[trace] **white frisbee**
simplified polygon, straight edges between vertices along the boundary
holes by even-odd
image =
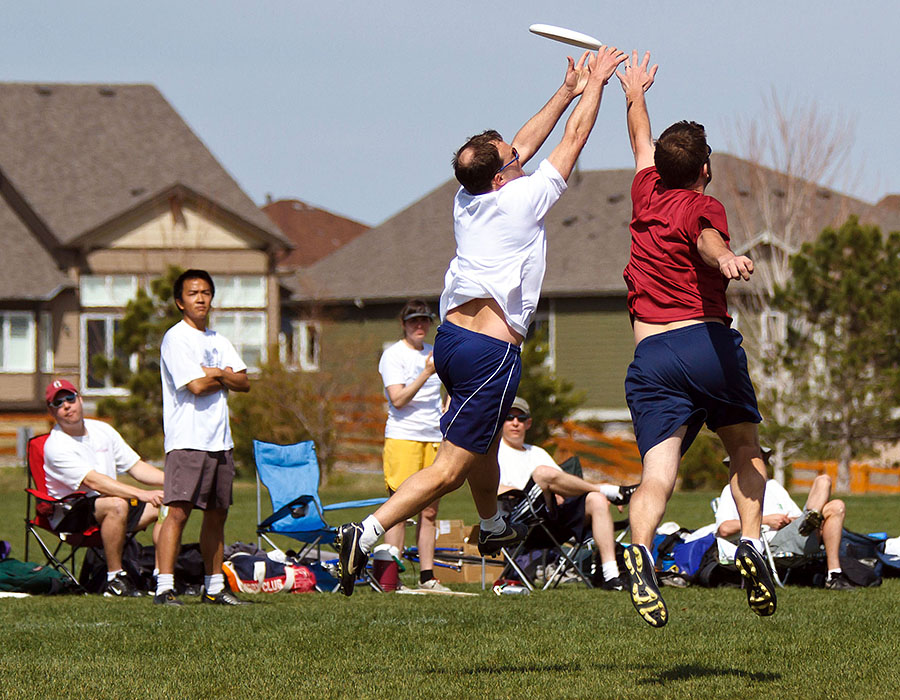
[[[589,35],[561,27],[544,24],[534,24],[529,27],[529,31],[533,33],[553,40],[591,50],[597,50],[603,45],[599,40]]]

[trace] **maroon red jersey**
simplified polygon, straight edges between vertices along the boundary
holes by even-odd
[[[727,280],[716,267],[709,266],[702,259],[697,248],[697,241],[703,228],[715,228],[727,243],[729,239],[726,214],[722,204],[715,198],[685,189],[669,189],[664,186],[654,166],[637,172],[632,185],[633,214],[630,228],[632,241],[630,260],[624,271],[628,291],[627,302],[631,317],[650,323],[665,323],[708,316],[723,318],[730,324],[725,295]]]

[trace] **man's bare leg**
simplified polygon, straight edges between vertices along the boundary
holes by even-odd
[[[601,563],[615,562],[614,524],[609,509],[609,502],[601,493],[589,493],[585,501],[585,511],[586,519],[590,519],[592,534],[600,556]]]
[[[674,489],[681,457],[681,447],[687,426],[682,426],[673,435],[654,446],[644,455],[641,483],[630,500],[629,517],[632,543],[642,545],[651,550],[656,530],[664,515],[667,503]]]
[[[717,432],[730,458],[730,484],[741,522],[741,536],[748,539],[759,540],[762,517],[762,509],[767,473],[759,445],[757,425],[753,423],[742,423],[721,427]]]
[[[100,530],[108,571],[117,571],[122,569],[122,555],[126,534],[128,510],[128,501],[118,497],[101,497],[96,499],[94,506],[94,516],[100,526]]]

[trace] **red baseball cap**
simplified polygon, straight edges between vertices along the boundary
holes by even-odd
[[[55,398],[58,393],[62,391],[66,391],[78,394],[76,387],[70,382],[64,379],[56,379],[47,386],[45,393],[46,400],[48,403]]]

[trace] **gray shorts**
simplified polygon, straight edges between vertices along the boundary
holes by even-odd
[[[190,502],[195,507],[202,510],[227,509],[232,503],[232,486],[235,470],[232,454],[232,450],[210,452],[199,450],[182,449],[169,451],[165,459],[164,501],[166,505],[176,502]]]
[[[799,528],[803,520],[802,516],[795,519],[775,533],[769,543],[774,557],[790,555],[813,556],[818,555],[822,547],[819,535],[815,532],[808,536],[804,536],[799,533]]]

